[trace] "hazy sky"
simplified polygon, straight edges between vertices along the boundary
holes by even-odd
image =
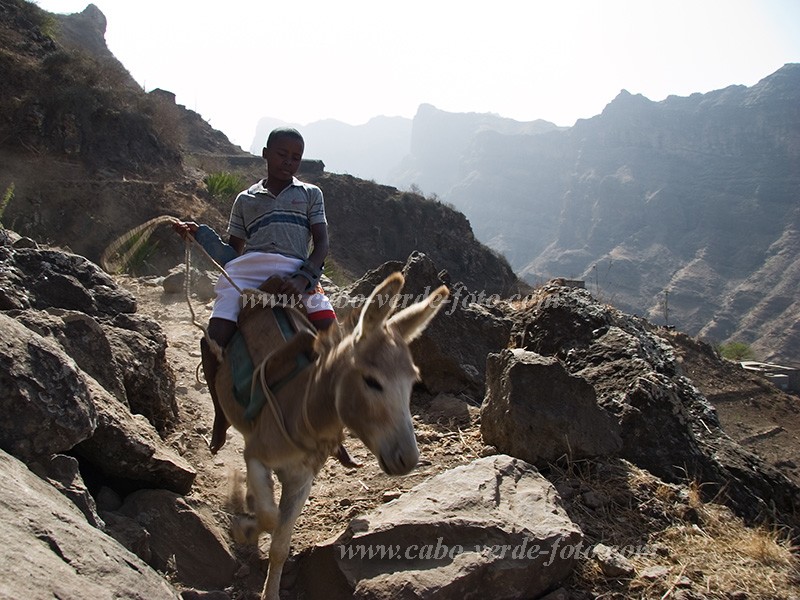
[[[111,51],[147,91],[157,87],[176,92],[178,102],[197,112],[239,146],[249,149],[259,118],[267,116],[303,125],[326,117],[358,125],[377,115],[413,117],[422,102],[450,112],[490,112],[519,120],[545,119],[566,126],[599,113],[623,88],[656,101],[672,94],[684,96],[737,84],[751,85],[789,62],[800,62],[800,0],[550,0],[546,1],[474,0],[299,0],[280,2],[265,0],[93,0],[107,17],[106,41]],[[36,0],[43,9],[60,13],[81,12],[89,3],[85,0]]]

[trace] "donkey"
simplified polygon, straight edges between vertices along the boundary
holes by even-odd
[[[313,480],[327,458],[343,439],[345,427],[355,434],[377,458],[383,471],[391,475],[405,475],[416,466],[419,456],[410,410],[410,395],[414,384],[420,377],[407,344],[420,335],[450,294],[446,286],[441,286],[426,298],[393,314],[404,280],[400,273],[394,273],[376,287],[364,305],[352,330],[319,333],[312,341],[316,359],[305,376],[292,378],[281,390],[280,399],[270,393],[270,400],[254,419],[246,420],[243,407],[234,398],[231,373],[226,361],[221,367],[215,381],[221,406],[230,423],[243,434],[248,494],[256,518],[243,516],[232,524],[236,540],[256,543],[261,532],[271,533],[268,573],[261,596],[262,600],[279,600],[280,577],[289,552],[293,527],[309,495]],[[275,504],[273,471],[282,485],[279,506]]]

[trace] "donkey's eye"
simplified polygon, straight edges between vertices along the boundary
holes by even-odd
[[[377,391],[382,392],[384,388],[378,380],[371,376],[364,376],[363,379],[365,383],[368,387]]]

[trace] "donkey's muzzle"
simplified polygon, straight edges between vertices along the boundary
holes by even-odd
[[[385,450],[382,450],[378,456],[379,463],[383,471],[389,475],[405,475],[415,468],[419,459],[419,451],[414,440],[411,444],[395,444]]]

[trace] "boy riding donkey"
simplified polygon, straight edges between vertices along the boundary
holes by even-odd
[[[299,169],[304,150],[304,139],[296,129],[278,128],[270,133],[262,155],[267,162],[267,178],[258,182],[237,196],[232,207],[228,227],[229,241],[226,245],[210,227],[192,222],[178,222],[173,227],[183,238],[191,234],[215,260],[224,266],[228,275],[240,289],[257,288],[271,276],[282,276],[280,294],[300,295],[311,323],[320,331],[336,323],[336,314],[318,282],[329,247],[327,225],[322,192],[317,186],[302,182],[294,176]],[[240,294],[227,278],[220,277],[215,287],[216,297],[207,331],[209,337],[224,349],[237,331],[237,318],[242,306]],[[230,425],[221,409],[214,384],[219,363],[204,337],[201,342],[202,366],[213,402],[215,413],[210,450],[214,454],[226,443],[226,432]],[[337,459],[347,467],[360,466],[341,445],[336,452]]]

